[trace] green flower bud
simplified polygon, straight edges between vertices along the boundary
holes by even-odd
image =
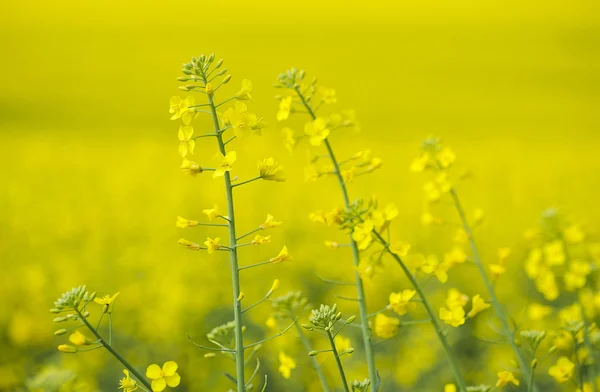
[[[349,317],[346,322],[349,324],[351,323],[356,319],[356,315],[353,315]]]
[[[208,63],[212,63],[214,60],[214,53],[211,53],[208,58]]]
[[[54,309],[50,309],[49,311],[54,314],[58,314],[62,311],[61,309],[53,308]]]
[[[228,83],[231,79],[232,77],[231,75],[227,75],[223,80],[222,83],[224,84]]]
[[[89,300],[92,301],[96,298],[97,293],[96,292],[92,292],[90,295],[90,296]]]
[[[311,351],[307,354],[312,357],[313,356],[315,356],[319,353],[316,351]]]
[[[192,75],[193,72],[189,69],[185,69],[185,68],[181,71],[185,74],[188,75]]]
[[[190,78],[182,76],[181,76],[177,78],[177,81],[184,82],[186,82],[190,80]]]
[[[220,68],[223,64],[224,60],[222,59],[221,59],[216,63],[215,68]]]
[[[54,334],[58,336],[61,335],[65,334],[67,331],[67,329],[60,329],[56,331],[55,332]]]

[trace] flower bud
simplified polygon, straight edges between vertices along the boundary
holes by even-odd
[[[51,313],[58,314],[61,312],[61,309],[54,308],[49,310]]]
[[[221,59],[216,63],[215,68],[220,68],[223,64],[224,60],[222,59]]]
[[[357,316],[353,315],[349,317],[346,322],[349,324],[353,322],[356,318],[356,317]]]
[[[335,317],[336,320],[340,320],[342,316],[342,313],[340,312],[338,312]]]
[[[57,317],[53,319],[53,322],[58,323],[66,321],[66,318],[64,317]]]
[[[534,369],[536,368],[538,364],[538,360],[534,358],[531,363],[531,368]]]
[[[58,346],[58,350],[64,353],[76,353],[77,351],[78,350],[74,347],[70,345],[63,344]]]
[[[177,78],[177,81],[182,82],[186,82],[190,80],[190,78],[183,76],[181,76]]]
[[[96,292],[92,292],[90,295],[90,296],[89,300],[92,301],[94,300],[97,294]]]
[[[204,54],[200,56],[198,60],[200,63],[204,63],[206,59],[206,57]]]
[[[307,324],[302,324],[301,326],[306,329],[310,331],[314,330],[313,329],[313,327],[311,325]]]
[[[351,354],[356,350],[353,348],[349,348],[346,352],[346,353]]]
[[[214,61],[214,53],[211,53],[208,58],[208,62],[211,63]]]
[[[228,68],[227,70],[226,68],[218,72],[216,76],[220,76],[225,74],[226,72],[227,74]]]
[[[212,96],[214,92],[214,90],[211,83],[208,83],[205,88],[205,93],[206,91],[207,95]]]
[[[307,354],[312,357],[313,356],[315,356],[319,353],[316,351],[311,351]]]
[[[55,332],[54,334],[58,336],[61,335],[65,334],[67,331],[67,329],[60,329],[56,331]]]
[[[192,75],[192,71],[188,69],[183,69],[182,72],[187,75]]]
[[[228,83],[231,79],[232,77],[231,75],[227,75],[227,77],[226,75],[222,82],[224,84]]]

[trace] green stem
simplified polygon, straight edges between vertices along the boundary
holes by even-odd
[[[358,272],[358,268],[360,260],[359,250],[357,245],[350,234],[350,245],[352,250],[353,262],[355,273],[355,285],[357,293],[357,297],[363,341],[370,382],[370,391],[375,392],[375,386],[377,378],[377,373],[373,351],[373,347],[371,337],[371,330],[368,321],[368,314],[366,302],[366,297],[363,282]],[[342,176],[339,165],[328,139],[325,139],[324,142],[331,160],[334,167],[334,172],[337,178],[344,201],[345,210],[350,211],[350,202],[347,189]],[[306,109],[314,121],[317,117],[298,87],[296,91]]]
[[[248,180],[242,181],[244,182],[237,183],[233,185],[232,184],[232,188],[246,184],[260,179],[263,177],[259,176]]]
[[[131,365],[112,347],[109,343],[105,341],[95,328],[92,327],[92,326],[77,308],[74,308],[75,312],[78,314],[79,318],[83,323],[94,335],[105,348],[119,361],[146,387],[151,390],[151,383],[143,376]]]
[[[493,285],[489,279],[482,263],[480,255],[465,213],[455,188],[451,188],[450,193],[461,220],[464,229],[469,239],[470,246],[474,261],[478,268],[481,276],[488,292],[489,297],[495,312],[501,324],[502,329],[512,348],[516,356],[521,369],[523,378],[527,379],[531,378],[530,369],[523,354],[515,342],[514,335],[509,326],[508,320],[496,295]],[[534,384],[533,391],[535,392],[537,389]]]
[[[433,310],[422,289],[408,268],[399,256],[393,253],[389,249],[389,244],[377,231],[373,231],[373,233],[388,252],[397,262],[400,266],[419,296],[428,315],[438,337],[443,347],[445,354],[454,374],[455,380],[461,392],[465,392],[467,387],[466,383],[451,349],[444,332],[441,327]]]
[[[318,376],[322,386],[324,392],[329,392],[331,391],[327,382],[326,378],[320,365],[315,357],[310,357],[312,362],[313,367]],[[298,323],[297,319],[293,314],[291,317],[296,320],[294,324],[299,336],[302,343],[306,349],[307,353],[313,351],[313,349],[308,339],[304,333],[302,329]]]
[[[230,173],[225,171],[224,179],[227,202],[229,234],[230,258],[232,281],[234,320],[235,328],[234,332],[235,336],[236,377],[237,387],[237,392],[245,392],[245,365],[242,323],[242,313],[241,304],[238,300],[240,293],[240,284],[236,244],[237,244],[235,229],[235,219],[233,195]],[[208,95],[208,100],[218,143],[219,149],[222,155],[225,156],[226,152],[219,123],[217,112],[212,95]]]
[[[327,336],[328,336],[334,357],[335,358],[339,373],[342,380],[343,385],[345,392],[349,392],[349,388],[347,382],[344,370],[342,365],[341,360],[337,351],[334,340],[331,334],[331,331],[327,331]]]

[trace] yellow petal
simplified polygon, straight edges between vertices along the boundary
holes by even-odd
[[[178,366],[176,362],[172,361],[168,361],[163,364],[162,370],[165,376],[170,376],[174,375],[178,368]]]
[[[171,376],[164,377],[168,386],[172,388],[177,387],[180,383],[181,378],[180,377],[178,373],[175,373]]]
[[[158,365],[154,364],[152,364],[147,368],[146,373],[146,377],[150,378],[151,379],[158,379],[162,377],[162,373],[161,369]]]
[[[161,377],[161,378],[153,380],[151,385],[152,389],[152,391],[156,392],[160,392],[164,390],[166,387],[166,381],[165,379]]]

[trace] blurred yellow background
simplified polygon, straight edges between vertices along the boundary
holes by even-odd
[[[458,166],[472,171],[473,179],[461,186],[468,209],[484,208],[488,222],[479,235],[486,254],[501,246],[514,246],[518,258],[524,229],[535,223],[542,209],[555,205],[591,228],[598,227],[600,120],[600,4],[593,0],[563,1],[308,1],[287,3],[272,1],[175,2],[126,0],[70,1],[5,1],[0,7],[0,35],[3,57],[0,67],[0,251],[2,267],[0,297],[0,390],[14,390],[43,370],[55,366],[76,371],[80,390],[116,390],[121,368],[104,352],[58,356],[49,307],[62,292],[82,283],[103,294],[121,291],[114,322],[116,342],[139,368],[173,358],[180,363],[183,380],[180,390],[224,390],[229,387],[218,374],[230,364],[222,360],[208,360],[187,342],[186,331],[199,339],[215,325],[230,320],[229,272],[225,257],[187,252],[175,243],[182,233],[174,227],[175,216],[197,217],[216,202],[223,205],[222,186],[205,177],[190,179],[180,174],[175,122],[169,122],[168,97],[182,94],[177,88],[181,65],[193,56],[215,52],[235,77],[224,92],[231,95],[245,77],[254,83],[253,109],[271,124],[264,137],[236,145],[241,179],[255,172],[255,160],[271,155],[284,164],[290,177],[285,184],[260,183],[247,186],[236,198],[240,233],[254,228],[269,212],[286,224],[273,234],[273,246],[243,250],[243,262],[261,261],[287,244],[296,261],[243,275],[243,292],[257,300],[277,276],[282,282],[282,290],[303,289],[314,303],[335,300],[336,291],[313,278],[311,270],[336,278],[351,274],[349,254],[323,248],[324,239],[341,239],[344,235],[310,224],[307,213],[341,204],[334,179],[304,184],[302,148],[291,158],[282,145],[272,85],[279,73],[292,66],[304,68],[324,86],[336,88],[339,108],[355,108],[363,132],[332,139],[341,156],[369,146],[385,163],[375,175],[358,179],[349,187],[354,197],[376,194],[385,202],[394,201],[400,208],[398,234],[425,252],[442,248],[435,234],[420,225],[423,178],[407,171],[423,137],[439,135],[458,153]],[[299,363],[294,387],[276,374],[276,354],[265,355],[265,369],[270,369],[273,390],[306,390],[312,374],[296,340],[290,337],[272,344],[266,353],[276,353],[280,348],[297,355]],[[412,361],[406,348],[387,354],[385,374],[406,378],[398,385],[443,385],[451,375],[424,382],[401,367]],[[390,264],[391,273],[370,289],[370,309],[382,308],[400,273]],[[272,333],[261,329],[270,309],[266,305],[250,317],[248,337],[259,339]],[[211,161],[216,147],[207,142],[197,149],[196,160]],[[354,378],[366,377],[357,357],[348,365]],[[203,229],[186,235],[200,242],[210,232]],[[341,303],[346,313],[355,312],[351,304]],[[509,281],[500,291],[511,292]],[[421,361],[434,361],[435,352]]]

